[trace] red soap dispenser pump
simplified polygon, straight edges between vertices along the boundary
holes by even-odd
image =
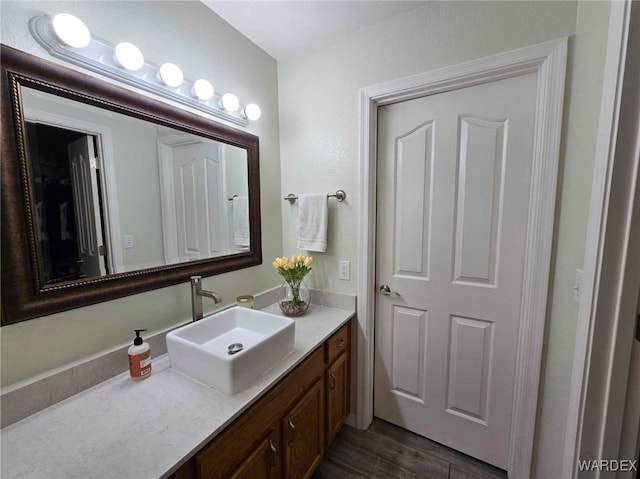
[[[130,375],[133,380],[139,380],[144,379],[150,376],[151,372],[150,347],[148,343],[144,342],[139,333],[146,331],[146,329],[135,329],[136,336],[128,351]]]

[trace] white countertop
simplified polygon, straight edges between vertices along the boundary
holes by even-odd
[[[4,479],[17,477],[38,479],[59,478],[161,478],[169,475],[236,418],[350,318],[355,312],[313,304],[306,315],[296,318],[295,350],[261,377],[256,384],[233,396],[227,396],[189,378],[170,367],[167,354],[154,360],[152,376],[142,381],[133,381],[124,373],[1,430],[0,435],[0,476]],[[281,315],[277,305],[271,305],[264,310]]]

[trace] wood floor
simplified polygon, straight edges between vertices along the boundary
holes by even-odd
[[[360,431],[345,425],[338,434],[312,478],[319,479],[379,478],[384,479],[400,478],[415,479],[421,478],[438,479],[506,479],[506,472],[379,419],[375,418],[368,431]]]

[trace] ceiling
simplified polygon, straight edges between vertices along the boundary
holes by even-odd
[[[278,60],[300,51],[329,42],[336,38],[371,24],[380,22],[424,5],[427,1],[349,1],[341,0],[319,1],[308,0],[288,1],[230,1],[200,0],[207,6],[271,56]]]

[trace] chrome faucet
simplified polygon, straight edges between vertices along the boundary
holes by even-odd
[[[202,296],[207,297],[212,299],[216,304],[221,302],[222,298],[216,293],[212,291],[203,290],[201,282],[202,278],[201,276],[191,276],[191,290],[192,312],[192,321],[194,322],[203,318],[203,305]]]

